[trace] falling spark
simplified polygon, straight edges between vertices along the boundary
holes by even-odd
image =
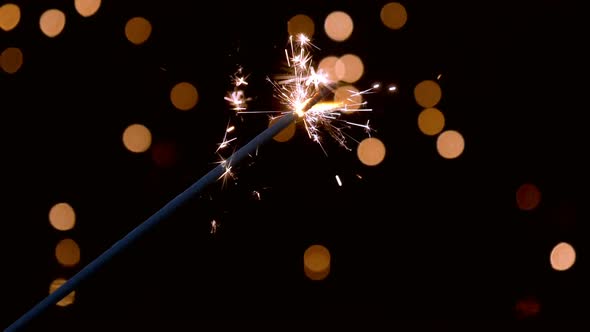
[[[437,76],[437,80],[440,80],[442,76],[442,74],[438,74]]]
[[[357,178],[362,179],[362,176],[360,174],[356,174]]]
[[[397,90],[397,87],[395,86],[391,86],[387,89],[392,92]]]
[[[210,234],[216,234],[219,227],[219,223],[215,220],[212,220],[210,224],[211,226],[210,230]]]
[[[244,76],[243,73],[243,68],[239,67],[236,72],[232,77],[232,82],[234,86],[233,90],[228,93],[224,99],[232,105],[232,109],[236,111],[243,111],[247,109],[247,102],[251,100],[251,98],[247,98],[244,91],[239,87],[243,85],[245,86],[248,85],[247,79],[248,75]]]
[[[231,132],[235,129],[235,127],[230,125],[228,120],[228,124],[225,131],[224,136],[221,143],[218,144],[218,148],[216,149],[216,153],[225,148],[229,146],[230,143],[236,139],[236,137],[229,139],[227,138],[227,134]]]
[[[257,200],[261,200],[261,197],[260,192],[256,191],[255,189],[252,193],[252,194]]]
[[[337,174],[335,177],[337,182],[339,186],[342,186],[342,183],[340,178]]]

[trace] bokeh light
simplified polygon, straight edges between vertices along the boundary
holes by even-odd
[[[576,253],[572,245],[566,242],[559,242],[552,250],[550,256],[550,261],[552,268],[558,271],[564,271],[570,269],[574,265],[576,258]]]
[[[123,136],[123,142],[125,147],[130,151],[135,153],[139,153],[144,152],[148,150],[151,144],[152,138],[151,133],[148,128],[141,124],[132,124],[127,127],[124,131]]]
[[[310,38],[314,35],[315,25],[313,21],[309,16],[303,14],[299,14],[294,16],[288,21],[287,26],[289,35],[294,36],[302,34]]]
[[[76,11],[82,16],[84,17],[88,17],[93,15],[97,12],[101,5],[101,0],[75,0],[75,3],[74,3]]]
[[[152,159],[156,166],[163,168],[171,167],[175,165],[178,159],[178,155],[176,145],[172,142],[167,142],[167,141],[155,143],[152,147],[151,151],[152,155]]]
[[[418,117],[418,126],[421,132],[427,135],[431,136],[439,134],[443,130],[445,123],[445,119],[443,113],[439,110],[435,108],[428,108],[421,111]]]
[[[329,56],[325,57],[319,62],[318,67],[318,72],[323,73],[329,81],[337,81],[338,79],[335,69],[336,64],[339,59],[338,57],[334,56]]]
[[[62,231],[66,231],[71,229],[74,227],[76,220],[76,216],[74,210],[70,204],[63,202],[56,204],[52,206],[49,212],[49,220],[51,225],[56,229]]]
[[[65,14],[61,11],[57,9],[49,9],[42,14],[39,21],[40,28],[43,33],[47,36],[52,38],[57,36],[64,30],[65,24],[66,19]]]
[[[58,262],[62,265],[68,267],[74,266],[79,263],[80,259],[80,249],[77,243],[73,239],[66,238],[58,242],[55,249],[55,256]]]
[[[384,160],[386,152],[386,148],[382,141],[374,137],[366,138],[360,142],[357,148],[357,156],[360,161],[364,164],[368,166],[375,166],[379,164]]]
[[[339,42],[344,41],[350,37],[353,31],[354,26],[351,17],[346,13],[342,11],[334,11],[327,16],[324,23],[324,29],[328,37],[335,41]]]
[[[386,27],[396,30],[402,28],[406,24],[407,20],[407,12],[404,6],[397,2],[392,2],[383,6],[381,10],[380,15],[381,20]]]
[[[290,124],[280,132],[273,137],[274,140],[278,142],[285,142],[290,140],[294,135],[296,130],[295,121],[292,121],[294,122]],[[268,126],[271,127],[276,122],[280,119],[279,117],[275,117],[270,120]]]
[[[336,76],[339,80],[349,83],[354,83],[360,79],[364,72],[364,66],[362,60],[357,55],[351,54],[345,54],[337,60],[334,67]]]
[[[522,210],[529,211],[535,209],[540,204],[541,198],[541,192],[537,186],[531,183],[525,183],[518,188],[516,192],[516,201],[518,208]]]
[[[524,297],[526,298],[519,299],[516,303],[514,308],[515,312],[517,318],[521,319],[533,317],[538,315],[541,309],[541,304],[536,298],[532,297]]]
[[[132,43],[136,45],[140,45],[147,41],[152,31],[152,27],[150,22],[146,18],[140,17],[136,17],[129,19],[125,26],[125,35],[128,40]]]
[[[334,92],[334,102],[340,104],[348,110],[355,111],[353,110],[359,109],[363,102],[362,96],[357,88],[351,85],[344,85],[346,86],[341,86],[337,88]]]
[[[20,8],[18,5],[11,3],[6,3],[0,7],[0,29],[7,31],[13,30],[17,26],[20,21],[21,15]]]
[[[75,291],[72,291],[62,299],[55,304],[58,306],[64,307],[73,304],[75,299]],[[55,291],[60,287],[67,282],[67,279],[61,278],[57,278],[51,282],[49,289],[49,294],[53,293]]]
[[[438,104],[442,96],[442,92],[440,87],[438,83],[432,80],[424,80],[416,85],[414,89],[414,96],[417,103],[421,106],[425,108],[431,108]]]
[[[22,51],[18,48],[14,47],[9,47],[4,50],[0,55],[0,66],[6,73],[13,74],[17,72],[21,67],[23,63],[23,55]]]
[[[170,99],[172,103],[176,108],[180,110],[185,111],[192,109],[197,104],[199,95],[197,90],[194,85],[188,82],[180,82],[175,85],[171,90],[170,95]]]
[[[453,159],[458,157],[462,154],[464,150],[465,144],[463,137],[460,133],[454,130],[447,130],[438,135],[436,144],[437,150],[440,156],[447,159]]]
[[[308,247],[305,251],[303,257],[304,268],[304,272],[307,277],[312,280],[323,280],[328,276],[330,272],[331,260],[331,256],[329,251],[324,245],[315,244]]]

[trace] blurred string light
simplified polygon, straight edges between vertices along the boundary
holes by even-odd
[[[56,305],[58,306],[65,307],[70,305],[74,303],[75,297],[75,291],[72,291],[62,299],[57,302]],[[63,278],[57,278],[50,283],[49,291],[49,295],[50,294],[54,292],[65,283],[66,283],[67,279]]]
[[[308,16],[304,14],[299,14],[294,16],[289,19],[287,25],[287,29],[289,34],[294,36],[302,34],[312,38],[314,34],[315,30],[315,25],[312,19]]]
[[[445,119],[443,113],[439,110],[435,108],[426,108],[419,113],[418,120],[418,126],[421,132],[427,135],[431,136],[439,134],[443,130],[445,123]]]
[[[76,215],[71,205],[65,202],[61,202],[54,205],[50,208],[48,217],[50,222],[51,226],[60,231],[64,231],[71,230],[74,226],[76,222]]]
[[[194,85],[188,82],[181,82],[174,85],[170,92],[170,99],[174,107],[182,111],[186,111],[190,110],[195,107],[198,101],[198,92]]]
[[[380,18],[383,24],[387,27],[391,29],[396,30],[401,29],[406,23],[408,18],[406,9],[401,3],[397,2],[392,2],[384,5],[381,10],[380,14]]]
[[[152,136],[150,131],[145,125],[136,123],[128,126],[124,131],[122,136],[122,140],[125,147],[130,151],[134,153],[141,153],[146,151],[150,148],[152,140]]]
[[[137,16],[139,17],[134,17],[128,20],[125,26],[124,32],[127,39],[132,43],[136,45],[140,45],[146,42],[150,36],[152,31],[152,26],[150,22],[146,18]]]
[[[50,208],[48,217],[51,225],[57,230],[63,232],[73,229],[76,222],[76,216],[73,208],[68,203],[62,202],[54,205]],[[54,252],[57,262],[64,267],[72,267],[78,264],[80,260],[80,248],[74,240],[69,238],[64,238],[57,243]],[[71,293],[56,303],[57,306],[68,306],[74,302],[74,296],[75,292],[71,292]],[[49,294],[53,293],[58,288],[66,282],[66,279],[58,278],[51,282],[49,289]]]
[[[565,242],[561,242],[556,245],[552,248],[550,255],[550,263],[553,269],[557,271],[565,271],[571,268],[574,264],[576,260],[576,252],[571,244]]]
[[[101,0],[75,0],[74,5],[76,10],[81,16],[85,17],[89,17],[95,14],[99,9],[101,5]]]
[[[66,267],[70,267],[74,266],[79,263],[80,259],[80,249],[78,245],[74,240],[69,238],[65,238],[58,242],[55,248],[55,256],[57,260],[61,265]]]
[[[518,187],[516,194],[516,202],[519,209],[525,211],[530,211],[535,209],[540,205],[542,195],[540,190],[535,184],[531,183],[525,183]]]
[[[57,9],[49,9],[42,13],[39,20],[39,25],[42,32],[48,37],[53,38],[59,35],[63,30],[65,26],[66,22],[66,16],[61,10]]]
[[[20,21],[21,17],[21,13],[20,8],[17,4],[11,3],[7,3],[0,6],[0,29],[7,31],[11,31],[17,26]]]
[[[386,148],[382,141],[377,138],[373,137],[369,137],[361,141],[357,148],[357,156],[360,161],[365,165],[370,166],[375,166],[379,164],[384,160],[386,152]]]
[[[340,42],[347,40],[351,35],[353,31],[354,27],[353,21],[349,14],[345,12],[341,11],[334,11],[329,14],[326,18],[324,22],[324,30],[327,36],[331,39],[335,41]]]
[[[439,155],[446,159],[454,159],[460,156],[463,152],[465,148],[465,142],[461,133],[456,130],[444,130],[446,122],[444,115],[437,106],[441,100],[442,96],[442,90],[439,84],[434,80],[423,80],[415,86],[413,92],[416,103],[424,109],[419,113],[417,122],[419,130],[424,134],[430,136],[438,135],[436,139],[436,148]]]
[[[329,251],[325,246],[319,244],[315,244],[308,247],[305,251],[303,256],[304,274],[310,279],[316,281],[324,280],[330,273],[331,263],[331,255]]]
[[[9,74],[13,74],[17,72],[21,67],[23,63],[23,54],[20,48],[14,47],[8,47],[0,53],[0,68],[4,71]]]

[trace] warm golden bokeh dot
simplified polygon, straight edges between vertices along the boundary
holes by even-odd
[[[360,161],[364,164],[368,166],[375,166],[379,164],[384,160],[386,152],[386,148],[382,141],[374,137],[366,138],[360,142],[357,148],[357,156]]]
[[[570,269],[574,265],[576,258],[576,253],[572,245],[568,243],[564,242],[559,242],[552,250],[550,256],[550,261],[552,268],[558,271],[564,271]]]
[[[318,71],[319,73],[323,73],[329,81],[337,81],[338,79],[337,75],[336,74],[336,64],[339,58],[335,56],[327,56],[320,61],[318,65]]]
[[[21,15],[20,9],[18,5],[11,3],[6,3],[0,7],[0,28],[5,31],[9,31],[14,29],[20,21]]]
[[[82,16],[84,17],[88,17],[93,15],[97,12],[101,5],[101,0],[75,0],[75,3],[74,3],[76,11]]]
[[[381,10],[380,15],[381,20],[386,27],[396,30],[402,28],[406,24],[407,20],[407,12],[404,6],[397,2],[392,2],[383,6]]]
[[[418,126],[421,132],[427,135],[431,136],[439,134],[443,130],[445,123],[445,118],[442,112],[435,108],[428,108],[421,111],[418,117]]]
[[[431,108],[438,104],[442,96],[442,92],[440,87],[438,83],[432,80],[424,80],[416,85],[414,89],[414,96],[417,103],[421,106],[425,108]]]
[[[529,211],[535,209],[539,204],[541,200],[541,192],[537,186],[533,184],[529,183],[525,183],[518,188],[516,192],[516,201],[518,208],[522,210]]]
[[[64,307],[73,304],[75,299],[75,291],[73,291],[68,294],[62,299],[55,304],[58,306]],[[54,292],[60,287],[67,282],[67,280],[63,278],[57,278],[51,282],[49,289],[49,294],[53,293]]]
[[[454,130],[448,130],[443,132],[438,136],[436,144],[437,150],[440,156],[447,159],[453,159],[459,157],[463,153],[465,144],[463,137],[460,133]]]
[[[315,244],[310,246],[305,250],[303,258],[304,268],[304,272],[307,277],[312,280],[321,280],[325,279],[328,275],[330,271],[331,260],[331,256],[329,251],[324,245]]]
[[[290,140],[294,135],[296,130],[295,121],[294,122],[290,124],[284,129],[273,137],[274,140],[278,142],[285,142]],[[280,119],[279,117],[275,117],[270,120],[268,126],[270,127]]]
[[[58,203],[53,206],[52,207],[49,212],[49,220],[51,225],[56,229],[62,231],[66,231],[71,229],[74,227],[76,220],[76,216],[74,210],[68,203],[62,202],[63,203]]]
[[[324,29],[329,38],[335,41],[339,42],[344,41],[349,38],[352,33],[354,27],[353,22],[351,18],[347,13],[340,11],[334,11],[327,16],[324,23]]]
[[[18,48],[13,47],[9,47],[4,50],[0,55],[0,66],[6,73],[13,74],[17,72],[21,67],[23,63],[23,55],[22,51]]]
[[[315,25],[313,21],[309,16],[303,14],[299,14],[294,16],[288,21],[287,26],[289,35],[294,36],[301,34],[303,34],[309,38],[313,36],[315,28]]]
[[[346,54],[339,58],[334,66],[335,70],[336,77],[340,80],[349,83],[353,83],[359,80],[362,76],[364,72],[364,66],[362,60],[357,56],[353,54]]]
[[[147,40],[151,34],[152,28],[151,23],[146,19],[142,17],[134,17],[127,22],[125,26],[125,35],[128,40],[132,43],[136,45],[140,45],[147,41]]]
[[[63,266],[70,267],[74,266],[79,263],[80,259],[80,249],[78,245],[74,240],[68,238],[62,240],[57,243],[55,250],[55,256],[58,262]]]
[[[151,144],[152,138],[151,133],[148,128],[143,125],[139,124],[132,124],[126,128],[123,134],[123,142],[125,147],[130,151],[135,153],[139,153],[144,152],[148,150]]]
[[[194,85],[188,82],[180,82],[175,85],[171,90],[170,95],[170,99],[172,103],[176,108],[180,110],[185,111],[192,109],[197,104],[199,95],[197,90]]]
[[[334,102],[340,104],[348,110],[352,111],[360,108],[363,102],[362,95],[360,94],[358,89],[351,85],[347,85],[345,86],[341,86],[337,88],[334,92]]]
[[[53,38],[60,34],[63,30],[65,26],[65,22],[66,18],[64,13],[57,9],[49,9],[42,14],[39,21],[40,28],[43,33],[47,36]]]

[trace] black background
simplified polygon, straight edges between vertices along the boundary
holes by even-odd
[[[582,229],[588,218],[586,123],[588,76],[585,26],[581,9],[562,1],[487,2],[405,1],[409,22],[398,31],[387,29],[378,18],[385,1],[298,1],[257,4],[246,2],[104,2],[96,15],[85,19],[75,12],[72,1],[21,2],[22,20],[14,31],[1,33],[0,46],[22,48],[25,64],[15,75],[1,74],[3,171],[2,274],[5,280],[1,323],[6,327],[46,296],[49,283],[56,277],[68,278],[208,171],[218,159],[214,153],[229,119],[235,120],[239,147],[267,126],[266,115],[235,116],[223,100],[236,67],[241,65],[249,75],[250,110],[274,108],[278,105],[265,78],[282,70],[287,37],[287,21],[296,14],[306,14],[315,21],[315,61],[328,55],[357,54],[364,61],[365,75],[356,85],[361,90],[377,82],[397,85],[397,93],[382,91],[366,96],[374,133],[388,148],[384,162],[372,168],[359,163],[355,153],[326,142],[327,155],[298,128],[295,138],[286,143],[270,142],[236,171],[236,179],[215,184],[78,288],[73,306],[52,308],[31,323],[30,330],[72,331],[145,329],[192,330],[232,327],[282,329],[291,327],[332,329],[357,325],[363,329],[397,329],[443,330],[554,326],[569,330],[588,330],[587,235]],[[421,109],[413,99],[413,86],[425,79],[437,79],[444,94],[438,107],[446,116],[446,128],[460,131],[465,139],[465,151],[458,159],[446,160],[436,153],[435,138],[421,134],[415,122]],[[154,142],[167,142],[177,147],[177,164],[167,168],[155,166],[150,153],[131,154],[120,143],[124,127],[137,121],[151,129]],[[318,283],[305,278],[302,265],[303,251],[314,242],[325,245],[332,254],[331,274]],[[355,24],[351,38],[341,43],[330,40],[323,31],[323,19],[335,9],[348,12]],[[179,81],[193,82],[199,93],[199,104],[189,112],[176,111],[168,99],[171,87]],[[68,234],[54,230],[46,218],[52,204],[67,201],[76,209],[77,224]],[[67,235],[80,244],[82,260],[76,268],[60,267],[53,254],[56,242]],[[549,251],[561,240],[573,244],[578,258],[571,270],[557,273],[549,265]],[[66,12],[66,27],[57,38],[46,38],[37,27],[40,14],[51,7]],[[124,24],[133,16],[147,17],[154,29],[146,44],[133,45],[124,38]],[[542,192],[541,206],[531,212],[518,210],[515,199],[516,188],[526,182],[536,184]],[[536,316],[522,319],[515,307],[518,300],[534,298],[542,308]],[[222,225],[214,236],[208,231],[213,218]],[[335,181],[336,173],[344,181],[340,188]]]

